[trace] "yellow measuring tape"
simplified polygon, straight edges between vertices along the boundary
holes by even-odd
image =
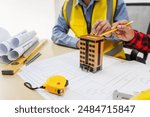
[[[27,82],[24,83],[24,85],[28,88],[32,90],[35,90],[40,88],[45,89],[51,93],[55,94],[60,96],[63,95],[66,89],[66,88],[68,85],[69,84],[67,79],[66,78],[62,76],[57,75],[55,76],[49,77],[45,83],[40,87],[37,87],[33,88],[31,84]]]

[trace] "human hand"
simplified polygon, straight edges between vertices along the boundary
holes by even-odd
[[[80,40],[79,40],[76,45],[76,46],[79,50],[80,46]]]
[[[109,22],[110,21],[104,20],[99,20],[93,25],[92,30],[92,32],[90,33],[97,35],[101,35],[101,34],[106,32],[110,30],[111,30],[111,26]],[[106,35],[106,37],[110,37],[111,36],[111,32],[110,34]]]
[[[134,31],[130,25],[126,26],[126,24],[129,22],[126,20],[121,20],[123,21],[119,21],[117,22],[112,25],[112,29],[118,28],[117,29],[117,31],[115,31],[116,36],[120,39],[124,41],[128,41],[127,42],[132,40],[134,37]]]

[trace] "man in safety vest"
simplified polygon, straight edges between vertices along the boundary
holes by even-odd
[[[117,21],[125,19],[128,20],[128,15],[127,11],[126,6],[123,0],[65,0],[62,10],[58,18],[57,23],[54,27],[53,30],[52,39],[54,43],[66,46],[75,48],[79,48],[79,37],[83,35],[89,34],[93,32],[99,35],[111,29],[111,24]],[[116,57],[125,59],[125,54],[123,49],[123,45],[121,41],[116,40],[114,36],[112,34],[108,35],[107,35],[106,39],[104,42],[104,53],[108,55]],[[69,36],[67,33],[68,33],[69,29],[71,29],[74,33],[76,37]]]

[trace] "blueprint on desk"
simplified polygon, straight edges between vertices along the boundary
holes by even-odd
[[[58,56],[43,60],[32,64],[26,67],[23,67],[21,72],[19,74],[24,80],[29,82],[34,86],[32,87],[40,86],[46,81],[48,77],[55,75],[60,75],[64,76],[69,80],[69,84],[66,91],[63,96],[58,96],[50,93],[43,89],[37,90],[45,99],[53,99],[68,100],[72,99],[81,100],[85,99],[92,100],[110,100],[113,98],[112,95],[114,90],[117,90],[126,93],[133,94],[142,90],[150,88],[150,71],[149,67],[141,63],[129,61],[125,61],[118,59],[106,56],[103,57],[103,70],[96,73],[92,73],[84,71],[81,70],[79,66],[79,51],[75,51],[73,52]]]

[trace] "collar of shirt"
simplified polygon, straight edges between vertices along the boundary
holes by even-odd
[[[99,0],[91,0],[89,5],[87,6],[85,4],[83,1],[84,0],[76,0],[76,2],[74,6],[76,6],[80,4],[81,5],[84,7],[87,7],[87,8],[93,4],[94,4],[94,1],[101,1]]]

